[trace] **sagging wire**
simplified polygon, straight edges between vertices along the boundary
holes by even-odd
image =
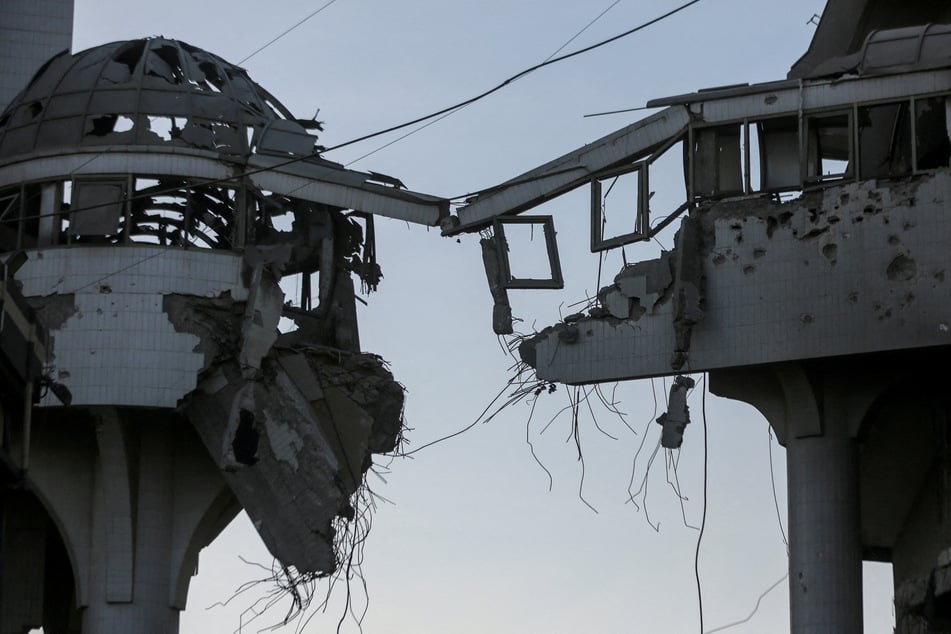
[[[788,555],[789,549],[789,545],[779,505],[773,463],[773,434],[771,426],[767,422],[768,440],[768,451],[769,461],[770,479],[773,498],[776,515],[782,539]]]
[[[670,17],[702,0],[691,0],[684,4],[624,32],[568,54],[550,58],[543,62],[517,73],[489,90],[459,103],[413,120],[355,138],[328,148],[320,147],[310,154],[293,157],[268,166],[244,170],[240,173],[216,179],[197,179],[191,186],[205,186],[235,182],[259,173],[273,171],[286,166],[311,159],[321,159],[321,154],[335,150],[436,118],[476,102],[498,91],[519,79],[539,69],[591,51],[638,32]],[[100,208],[103,204],[95,204],[86,206],[61,210],[43,216],[57,216]],[[149,196],[157,196],[176,192],[180,188],[171,188],[165,191],[153,192]],[[143,197],[134,195],[125,198],[124,202],[136,200]],[[467,198],[482,191],[454,197],[454,199]],[[22,216],[21,220],[40,218],[41,213],[34,216]],[[88,163],[99,157],[101,153],[89,159]],[[552,175],[547,173],[546,178]]]
[[[302,25],[337,1],[335,0],[330,0],[290,27],[245,57],[237,63],[238,67],[253,57],[281,39],[288,34]]]
[[[746,618],[717,627],[703,632],[702,634],[712,634],[730,629],[749,622],[759,610],[761,603],[766,596],[789,578],[787,573],[775,582],[759,595],[753,609]]]
[[[632,492],[638,459],[644,447],[651,428],[657,416],[658,404],[654,379],[650,378],[653,403],[653,410],[641,435],[641,440],[633,458],[631,466],[631,475],[627,489],[628,497],[625,503],[632,503],[639,512],[641,507],[637,502],[636,497],[643,489],[646,497],[646,475],[644,481],[636,494]],[[645,515],[649,524],[655,531],[659,531],[659,524],[656,528],[651,522],[646,507],[646,503],[642,499],[645,509]],[[653,456],[649,462],[647,472],[649,473],[650,462],[653,462]],[[660,443],[659,438],[657,446],[659,449]],[[656,455],[657,449],[656,447],[653,454]]]
[[[675,450],[669,449],[667,452],[667,481],[673,490],[679,502],[683,522],[685,527],[695,530],[700,530],[698,526],[693,525],[688,522],[686,514],[685,503],[690,499],[682,494],[678,473],[680,450],[676,450],[676,457],[674,453]],[[670,473],[673,472],[674,480],[670,481]]]
[[[530,427],[538,400],[538,397],[543,393],[544,388],[540,386],[536,390],[534,394],[529,400],[531,407],[525,426],[525,439],[526,443],[529,447],[531,455],[540,468],[545,472],[548,478],[548,489],[550,493],[553,488],[553,477],[550,471],[541,461],[536,452],[530,436]],[[556,388],[556,384],[550,384],[548,391],[550,393],[554,392]]]
[[[707,380],[708,373],[704,373],[702,390],[702,416],[703,438],[703,482],[702,515],[701,523],[696,545],[694,561],[694,568],[697,591],[700,633],[704,634],[703,595],[699,567],[701,546],[706,524],[708,484],[708,433],[706,413],[706,397],[708,389]]]
[[[585,499],[583,490],[586,470],[580,435],[580,427],[578,419],[581,399],[580,392],[580,387],[575,387],[573,395],[569,395],[569,399],[572,403],[571,411],[572,411],[571,425],[572,431],[570,437],[574,439],[576,449],[578,455],[577,459],[581,466],[581,472],[578,489],[578,498],[590,509],[596,514],[600,513],[597,509]]]
[[[702,0],[691,0],[659,16],[621,33],[570,53],[550,58],[515,74],[493,87],[475,96],[422,117],[353,139],[343,143],[327,148],[326,152],[332,151],[411,126],[462,108],[485,98],[504,88],[518,80],[542,68],[586,53],[631,35],[666,19],[696,4]]]
[[[344,164],[345,167],[349,167],[354,164],[387,148],[399,142],[466,108],[470,104],[466,104],[450,110],[418,127],[370,151],[363,155]],[[615,6],[619,4],[620,0],[615,0],[615,2],[609,6],[582,28],[544,60],[547,63],[582,34]]]
[[[503,386],[488,404],[473,421],[460,430],[426,443],[412,450],[392,452],[384,455],[405,458],[411,457],[422,450],[464,434],[480,423],[489,423],[506,408],[541,392],[535,392],[540,388],[545,390],[550,388],[551,383],[535,379],[533,373],[528,365],[520,362],[515,366],[515,374]],[[496,408],[496,405],[511,388],[515,389]],[[488,413],[495,407],[491,414]]]
[[[288,602],[284,615],[274,622],[257,630],[259,632],[276,630],[297,622],[295,631],[299,633],[317,614],[327,612],[335,585],[342,580],[346,586],[346,598],[337,625],[337,633],[349,616],[360,630],[369,605],[369,590],[362,572],[364,546],[372,525],[372,516],[376,509],[375,495],[371,490],[364,474],[363,482],[351,498],[353,517],[349,519],[336,517],[332,526],[334,533],[333,547],[337,563],[335,572],[330,575],[319,573],[301,572],[292,566],[284,566],[275,559],[270,567],[238,557],[246,564],[264,570],[267,576],[242,583],[228,600],[211,605],[207,609],[228,605],[237,598],[262,585],[270,589],[239,614],[239,624],[234,634],[241,634],[246,627],[268,614],[281,603]],[[358,579],[365,599],[363,610],[359,614],[355,608],[352,582]],[[320,588],[324,581],[326,585],[320,604],[313,603],[321,595]]]

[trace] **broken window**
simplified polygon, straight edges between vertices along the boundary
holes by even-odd
[[[591,252],[597,252],[606,250],[636,241],[645,235],[648,223],[647,218],[648,179],[646,164],[638,164],[592,180],[591,197]]]
[[[69,235],[72,239],[111,237],[116,238],[120,232],[126,189],[126,181],[105,181],[77,180],[73,183],[70,216]]]
[[[936,97],[916,100],[915,107],[917,169],[924,170],[949,167],[949,157],[951,157],[951,142],[948,137],[951,132],[951,103],[946,96]]]
[[[236,193],[234,189],[212,186],[204,186],[190,189],[188,196],[186,233],[190,244],[216,249],[231,249],[234,243],[233,233],[236,204]]]
[[[743,192],[741,136],[741,123],[698,129],[693,132],[693,196],[698,197],[710,197],[739,194]]]
[[[136,124],[130,116],[119,114],[102,114],[87,117],[84,133],[86,139],[104,138],[109,137],[114,134],[132,133]]]
[[[20,190],[17,188],[0,192],[0,252],[14,251],[20,248],[21,238],[21,227],[20,218],[21,212],[20,197]]]
[[[843,179],[851,174],[851,129],[849,112],[808,116],[806,124],[807,141],[806,146],[806,177],[808,182],[818,182]]]
[[[513,216],[502,218],[497,218],[494,223],[495,235],[504,246],[501,260],[506,288],[514,289],[563,288],[563,282],[552,216]]]
[[[129,239],[133,242],[156,244],[166,246],[184,246],[188,245],[186,233],[188,198],[183,189],[185,185],[184,181],[137,178],[135,182],[135,192],[130,205],[130,224]]]
[[[755,127],[759,151],[761,191],[773,191],[799,188],[801,184],[799,142],[799,126],[797,116],[766,119],[756,122]]]
[[[908,102],[861,107],[858,110],[859,175],[861,179],[882,178],[905,175],[911,172],[911,122]]]

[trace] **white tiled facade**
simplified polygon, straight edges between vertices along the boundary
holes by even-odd
[[[71,390],[74,405],[116,405],[175,407],[179,399],[196,387],[197,376],[204,363],[204,354],[195,351],[200,338],[187,332],[177,332],[163,309],[163,296],[171,293],[214,298],[226,293],[234,302],[247,300],[247,289],[241,282],[242,256],[233,253],[138,246],[116,247],[62,247],[29,252],[29,261],[17,272],[25,296],[73,295],[73,311],[66,321],[51,328],[53,377]],[[47,395],[44,405],[56,405],[55,397]]]

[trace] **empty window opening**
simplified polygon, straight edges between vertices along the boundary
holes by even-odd
[[[20,219],[21,212],[20,197],[20,190],[18,188],[11,191],[0,192],[0,252],[12,251],[20,248],[21,239],[20,230],[21,226]]]
[[[135,185],[135,195],[131,203],[129,240],[133,242],[156,244],[164,246],[184,246],[188,245],[186,232],[188,201],[186,193],[175,188],[182,187],[184,183],[165,180],[138,178]]]
[[[762,167],[760,150],[759,127],[754,122],[744,127],[744,137],[743,141],[744,149],[744,162],[743,166],[744,178],[744,188],[747,193],[757,192],[763,190]]]
[[[759,159],[762,191],[774,191],[801,188],[799,138],[799,125],[796,116],[761,120],[755,123],[755,136],[759,146]],[[753,137],[753,132],[751,132],[751,144]]]
[[[90,116],[87,120],[85,136],[104,137],[114,133],[121,133],[133,131],[135,123],[133,119],[126,115],[110,114]]]
[[[122,115],[118,115],[115,123],[113,127],[113,131],[118,133],[131,131],[134,127],[134,120],[128,116]]]
[[[911,123],[908,102],[863,107],[858,108],[859,175],[861,179],[883,178],[906,175],[912,171],[911,147]]]
[[[183,129],[188,120],[184,117],[148,116],[149,128],[153,133],[157,135],[164,141],[171,141],[180,137]]]
[[[217,249],[230,249],[233,244],[232,228],[234,223],[235,193],[233,189],[206,186],[192,190],[189,195],[187,212],[188,216],[187,234],[190,244]]]
[[[695,197],[713,197],[739,194],[743,192],[742,154],[741,147],[741,124],[729,125],[698,129],[694,131],[693,152],[693,191]]]
[[[646,231],[646,190],[648,186],[646,165],[640,164],[633,168],[595,179],[592,183],[591,214],[592,241],[591,248],[592,252],[603,251],[636,241]]]
[[[507,288],[562,288],[563,284],[552,216],[519,216],[497,219],[494,224],[496,235],[504,245],[503,268]]]
[[[807,141],[806,174],[808,180],[812,182],[839,180],[851,175],[851,139],[850,114],[846,113],[833,114],[812,116],[807,119]]]
[[[916,131],[917,169],[925,170],[949,167],[949,157],[951,157],[951,141],[949,137],[951,129],[951,103],[946,96],[917,100],[915,105]]]

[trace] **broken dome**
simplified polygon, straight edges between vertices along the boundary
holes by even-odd
[[[315,153],[315,137],[307,134],[307,128],[319,129],[318,122],[298,122],[280,102],[250,78],[245,70],[212,54],[183,42],[162,38],[149,38],[106,44],[72,55],[65,51],[46,63],[0,117],[0,156],[6,157],[40,151],[115,145],[172,145],[241,156],[257,151],[304,156]]]
[[[374,453],[392,450],[402,430],[403,390],[380,358],[360,350],[353,275],[372,288],[380,278],[375,258],[373,219],[376,214],[435,227],[448,213],[448,200],[406,190],[396,178],[346,169],[317,155],[316,122],[300,121],[239,67],[186,43],[159,37],[106,44],[73,55],[61,53],[46,64],[0,116],[0,254],[23,251],[28,257],[15,278],[51,334],[47,372],[70,390],[73,402],[67,408],[47,394],[32,442],[37,456],[67,428],[84,441],[70,444],[71,466],[101,489],[104,472],[130,480],[104,515],[76,503],[59,476],[60,464],[33,459],[33,484],[63,535],[78,586],[79,604],[94,603],[86,588],[107,553],[73,548],[89,539],[70,530],[106,523],[122,543],[135,544],[135,515],[108,516],[138,505],[136,478],[155,477],[131,450],[125,469],[103,469],[117,436],[132,448],[143,442],[140,427],[144,420],[162,420],[149,434],[177,433],[199,445],[195,453],[166,455],[168,474],[210,471],[219,480],[205,481],[208,498],[172,494],[165,517],[207,518],[187,529],[177,528],[168,566],[173,607],[180,610],[200,546],[209,542],[241,506],[247,511],[270,551],[284,564],[312,574],[330,574],[340,562],[340,527],[361,511],[352,507]],[[280,281],[296,275],[300,296],[286,299]],[[295,332],[280,334],[277,323],[286,317],[300,324]]]

